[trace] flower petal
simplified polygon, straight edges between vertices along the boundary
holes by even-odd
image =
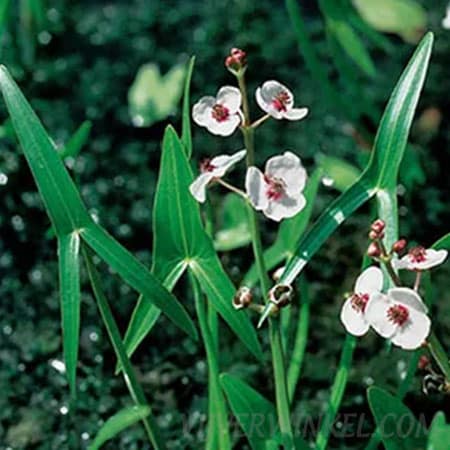
[[[293,95],[291,91],[284,85],[274,80],[270,80],[263,83],[261,87],[261,95],[264,102],[270,104],[281,94],[286,94],[289,99],[291,104],[293,103]]]
[[[267,188],[266,184],[264,180],[264,176],[258,168],[252,166],[247,169],[245,185],[247,194],[252,205],[256,210],[263,210],[267,207],[269,202],[266,193]]]
[[[403,269],[407,269],[409,266],[409,256],[407,255],[399,259],[398,257],[394,257],[392,260],[392,265],[394,268],[395,269],[399,270]]]
[[[221,122],[213,119],[206,125],[207,129],[213,134],[223,136],[228,136],[232,134],[236,129],[240,125],[241,119],[239,114],[235,113],[236,114],[230,115],[228,119]]]
[[[206,199],[206,188],[208,184],[215,176],[210,172],[206,172],[208,173],[203,173],[198,176],[189,187],[190,192],[197,201],[203,203]]]
[[[193,107],[192,112],[192,117],[195,123],[201,126],[206,126],[214,120],[212,116],[212,108],[216,102],[215,98],[211,96],[205,96],[200,99]]]
[[[274,156],[267,161],[265,168],[265,173],[271,177],[282,180],[286,186],[287,195],[296,195],[303,190],[306,183],[307,177],[306,171],[302,165],[300,158],[292,152],[287,151],[282,155]]]
[[[419,263],[415,264],[417,270],[426,270],[439,265],[444,262],[448,255],[447,250],[443,250],[426,249],[425,255],[426,261]]]
[[[374,329],[377,333],[386,338],[391,338],[395,334],[397,327],[393,322],[389,320],[387,313],[388,309],[392,304],[388,297],[380,293],[372,295],[366,307],[365,313],[365,317],[368,322]]]
[[[286,111],[286,112],[282,114],[284,118],[285,118],[292,121],[300,120],[304,118],[308,113],[308,108],[293,108]]]
[[[270,108],[270,104],[266,102],[265,101],[262,96],[262,92],[261,87],[258,87],[256,91],[255,96],[257,103],[260,108],[267,113],[269,113]],[[281,118],[281,113],[280,116],[279,118]]]
[[[269,218],[273,220],[278,222],[283,219],[287,218],[291,218],[301,211],[306,205],[306,201],[305,197],[301,194],[297,194],[297,196],[291,196],[283,195],[280,199],[276,200],[269,200],[267,207],[263,211],[264,215]]]
[[[216,177],[221,177],[235,164],[241,160],[246,156],[246,148],[231,155],[220,155],[215,157],[211,159],[210,164],[215,167],[211,173]]]
[[[236,113],[240,108],[242,100],[241,94],[239,89],[235,87],[231,86],[223,86],[218,92],[216,99],[217,103],[226,107],[229,109],[230,114]]]
[[[404,287],[397,287],[389,289],[387,294],[391,301],[396,303],[400,303],[405,305],[418,311],[426,314],[428,310],[422,299],[417,292],[412,289]]]
[[[392,338],[392,342],[396,345],[407,350],[413,350],[419,348],[424,342],[430,333],[431,321],[427,315],[413,309],[409,309],[410,314],[408,322],[403,326],[399,327],[396,334]]]
[[[365,334],[369,329],[369,325],[365,318],[363,313],[357,311],[352,307],[351,298],[349,298],[345,301],[341,310],[340,319],[345,328],[346,328],[347,332],[355,336],[361,336]]]
[[[354,292],[358,294],[368,294],[382,291],[383,285],[383,275],[382,270],[375,266],[371,266],[363,271],[356,280]]]

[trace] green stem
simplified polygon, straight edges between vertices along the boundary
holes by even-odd
[[[300,296],[301,304],[293,350],[289,366],[287,379],[290,404],[292,405],[297,383],[299,379],[306,348],[309,325],[309,321],[310,305],[308,295],[307,283],[305,278],[301,275],[300,280]]]
[[[82,250],[85,260],[93,292],[105,326],[111,341],[113,347],[120,364],[126,385],[134,402],[138,405],[148,405],[144,392],[137,379],[135,372],[127,355],[126,350],[123,344],[119,329],[113,315],[106,297],[102,289],[100,277],[92,259],[90,250],[83,245]],[[164,450],[166,447],[162,439],[155,420],[151,413],[144,419],[142,419],[144,426],[150,441],[155,450]]]
[[[352,363],[353,355],[357,340],[354,336],[347,334],[342,352],[338,370],[337,370],[331,392],[330,400],[328,406],[327,411],[316,439],[316,450],[326,450],[332,427],[341,403],[345,390],[347,384],[349,371]]]
[[[435,334],[433,332],[427,340],[428,347],[431,353],[442,372],[448,382],[450,382],[450,367],[448,357],[442,345]]]
[[[213,413],[217,425],[216,434],[218,441],[218,449],[223,450],[230,450],[231,446],[227,416],[227,412],[225,406],[225,400],[220,389],[220,375],[215,343],[210,331],[208,324],[208,319],[202,299],[202,294],[197,281],[190,271],[189,278],[193,290],[196,310],[203,342],[204,342],[208,365],[210,381],[209,386],[210,390],[209,395],[215,399],[214,403],[210,402],[210,407],[209,414]],[[215,448],[211,443],[207,443],[207,448]],[[209,420],[212,420],[210,415]]]
[[[294,448],[293,434],[290,416],[287,382],[285,362],[280,330],[279,321],[276,319],[270,321],[269,332],[272,357],[277,411],[279,424],[286,450],[290,450]],[[253,252],[263,294],[266,296],[270,288],[270,280],[266,270],[263,255],[263,250],[259,226],[258,217],[256,211],[247,203],[249,221],[252,240]],[[241,128],[243,135],[245,147],[247,151],[246,159],[247,167],[252,166],[255,160],[254,141],[254,129],[249,126],[251,122],[250,119],[248,99],[244,74],[237,75],[238,82],[242,97],[243,106],[244,122]]]

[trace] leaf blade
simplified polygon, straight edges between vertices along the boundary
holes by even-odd
[[[144,265],[135,258],[123,247],[103,229],[97,225],[93,224],[91,226],[83,228],[80,233],[84,241],[112,268],[121,276],[124,281],[144,296],[144,301],[150,301],[156,305],[162,312],[166,314],[171,321],[194,339],[198,338],[194,324],[184,308],[160,283],[145,267]]]
[[[126,408],[123,409],[111,417],[106,421],[98,432],[94,440],[87,449],[90,450],[99,450],[103,444],[115,437],[118,434],[132,425],[145,418],[150,414],[150,407],[143,405],[139,405]]]
[[[68,380],[72,397],[76,396],[76,371],[78,356],[80,325],[80,304],[81,300],[80,285],[79,257],[80,247],[80,238],[77,232],[72,233],[58,238],[59,270],[61,309],[61,317],[63,341],[63,348],[64,358]]]
[[[192,152],[192,138],[191,129],[190,106],[190,89],[192,77],[193,72],[195,64],[195,56],[192,56],[189,61],[188,67],[185,80],[183,97],[182,120],[182,135],[181,139],[183,143],[188,159],[190,159]]]

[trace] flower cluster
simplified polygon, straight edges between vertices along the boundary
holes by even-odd
[[[201,162],[199,175],[190,186],[190,191],[197,201],[202,202],[206,201],[206,189],[214,183],[218,183],[244,196],[255,210],[262,211],[265,216],[275,221],[293,217],[305,207],[306,201],[302,193],[307,180],[307,174],[298,156],[289,150],[266,161],[264,173],[254,165],[248,166],[245,181],[245,192],[233,187],[222,179],[228,170],[245,157],[247,148],[232,155],[221,155]],[[244,134],[255,128],[269,118],[293,120],[300,120],[308,114],[308,108],[294,108],[294,95],[285,85],[271,79],[262,84],[256,91],[255,96],[257,104],[266,114],[253,123],[249,123],[249,118],[243,113],[247,110],[243,106],[245,89],[227,86],[220,88],[216,96],[204,96],[193,107],[192,114],[194,122],[198,125],[204,127],[214,135],[229,136],[240,126]],[[246,53],[235,47],[225,61],[225,65],[239,80],[247,66]]]
[[[426,249],[422,247],[414,247],[399,259],[399,255],[405,252],[407,244],[406,240],[402,239],[394,243],[390,252],[386,252],[383,242],[385,223],[379,220],[372,225],[369,235],[373,241],[368,250],[368,254],[385,265],[396,286],[382,293],[385,282],[383,272],[379,267],[372,266],[363,271],[356,281],[353,294],[347,298],[341,310],[340,319],[347,331],[356,336],[362,336],[371,328],[383,337],[392,341],[392,343],[404,349],[411,350],[418,348],[425,342],[430,333],[431,321],[427,314],[428,309],[418,292],[421,271],[429,269],[443,263],[447,256],[447,250]],[[417,276],[414,289],[400,286],[400,280],[394,269],[405,269],[416,272]]]

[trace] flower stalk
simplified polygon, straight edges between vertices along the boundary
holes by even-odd
[[[290,413],[285,360],[281,337],[279,321],[275,319],[270,321],[269,326],[269,333],[272,356],[277,412],[280,429],[286,449],[294,449],[293,432],[290,417]],[[258,272],[261,288],[264,294],[268,294],[270,287],[270,280],[264,262],[262,242],[258,219],[256,211],[247,203],[253,251]],[[250,118],[248,100],[244,73],[239,73],[237,77],[239,87],[242,97],[243,113],[244,117],[243,124],[241,128],[247,153],[246,161],[248,167],[252,166],[255,160],[254,139],[254,129],[250,125]]]

